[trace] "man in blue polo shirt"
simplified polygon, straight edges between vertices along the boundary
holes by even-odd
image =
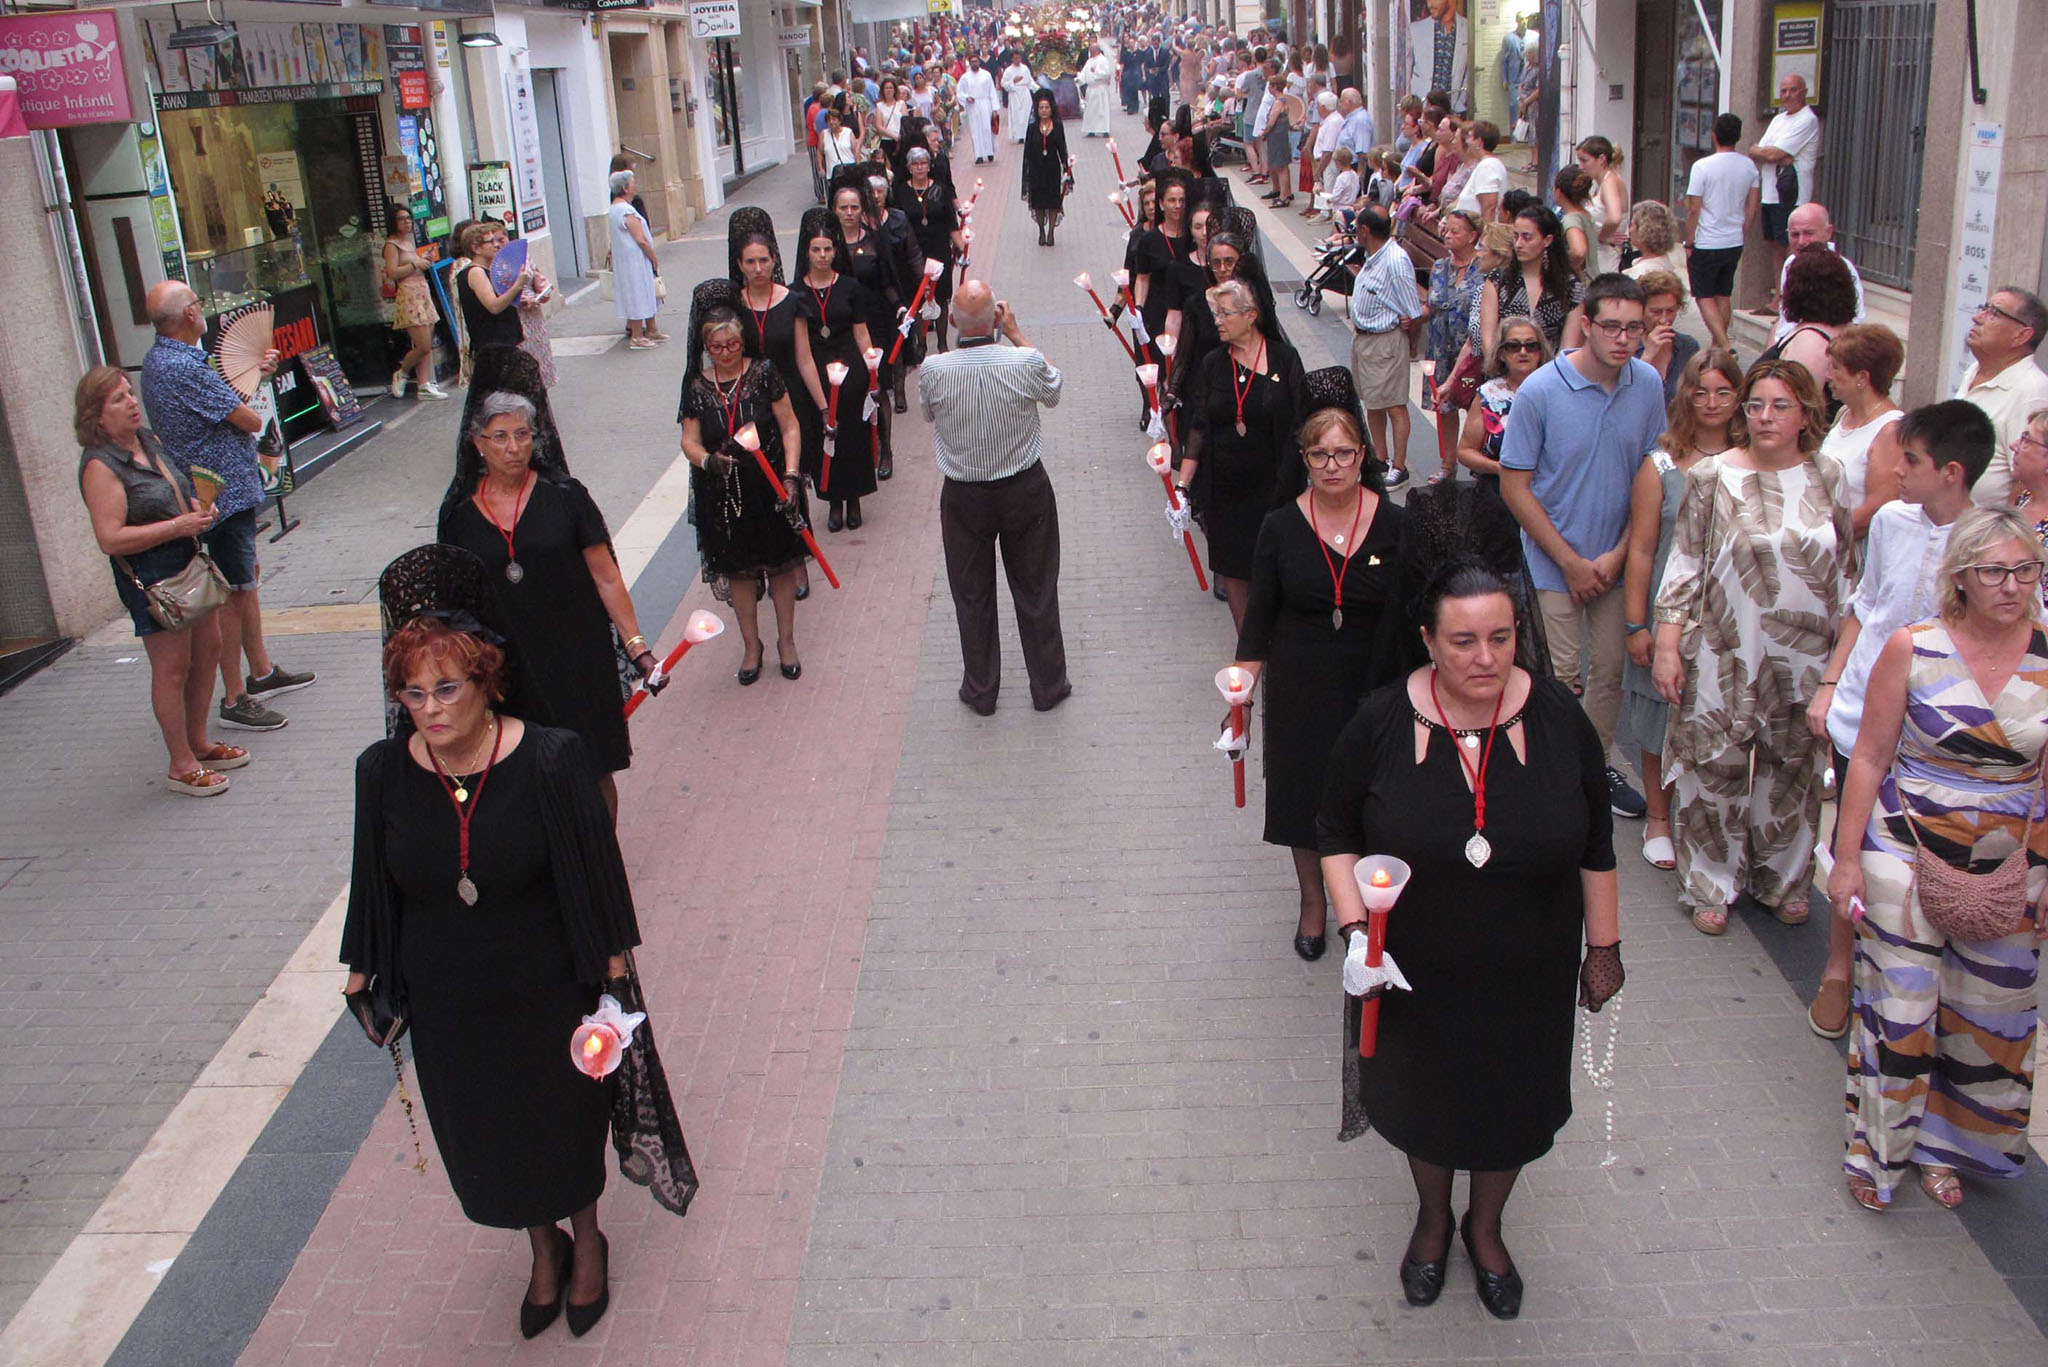
[[[1645,297],[1636,281],[1617,273],[1599,276],[1585,292],[1586,343],[1537,370],[1517,391],[1502,447],[1502,495],[1522,527],[1524,551],[1545,625],[1554,674],[1569,682],[1583,676],[1582,703],[1606,747],[1611,745],[1619,708],[1626,630],[1622,582],[1632,483],[1641,460],[1655,447],[1668,422],[1657,371],[1634,356],[1644,334]],[[1615,768],[1608,767],[1611,807],[1616,814],[1638,819],[1645,813],[1645,801]]]
[[[316,676],[286,670],[270,659],[263,639],[258,590],[260,571],[255,544],[258,510],[263,497],[256,441],[264,420],[215,370],[199,344],[205,333],[205,313],[194,291],[182,281],[166,280],[151,289],[144,303],[157,336],[142,365],[141,394],[153,430],[172,459],[187,473],[197,464],[220,475],[225,484],[215,505],[217,521],[202,541],[230,586],[229,602],[218,612],[221,642],[220,666],[226,690],[218,713],[224,725],[252,731],[272,731],[287,725],[286,717],[267,706],[265,701],[309,686]],[[264,375],[273,372],[279,355],[273,350],[264,357]],[[249,673],[240,670],[246,656]]]

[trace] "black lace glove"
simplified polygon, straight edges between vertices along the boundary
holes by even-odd
[[[1581,967],[1579,1004],[1592,1012],[1599,1012],[1609,1000],[1622,990],[1626,977],[1617,941],[1612,945],[1599,946],[1587,945]]]
[[[650,650],[644,650],[632,660],[632,664],[641,676],[643,685],[650,694],[656,694],[666,687],[670,680],[670,676],[664,674],[659,680],[649,681],[659,664],[658,657]]]
[[[737,454],[744,455],[743,449],[729,441],[716,449],[708,451],[700,467],[707,473],[722,476],[729,474],[737,464]]]

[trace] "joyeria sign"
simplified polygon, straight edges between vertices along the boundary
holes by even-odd
[[[30,128],[44,129],[89,124],[131,121],[130,95],[114,16],[110,10],[0,15],[0,74],[16,79],[20,107]]]

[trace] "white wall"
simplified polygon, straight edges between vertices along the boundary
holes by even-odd
[[[1586,31],[1594,40],[1589,48],[1582,33],[1574,32],[1577,53],[1574,143],[1594,134],[1604,135],[1624,151],[1632,150],[1634,138],[1636,0],[1585,0],[1581,8]],[[1619,87],[1619,98],[1613,98],[1613,89]],[[1569,21],[1570,4],[1565,9]]]
[[[567,126],[566,139],[574,183],[568,187],[572,213],[578,222],[606,213],[609,201],[606,171],[618,140],[611,126],[598,38],[594,37],[586,14],[536,11],[527,14],[524,25],[532,48],[526,59],[531,67],[559,69],[558,92]]]

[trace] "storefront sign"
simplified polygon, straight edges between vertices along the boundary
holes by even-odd
[[[1819,84],[1819,60],[1823,23],[1823,7],[1819,0],[1782,0],[1774,6],[1772,17],[1772,104],[1776,107],[1776,89],[1786,76],[1796,74],[1805,80],[1808,104],[1819,102],[1822,96]]]
[[[1972,126],[1968,140],[1955,284],[1953,289],[1948,392],[1955,392],[1973,359],[1964,344],[1977,310],[1985,304],[1993,290],[1990,274],[2002,173],[2003,124],[1981,123]]]
[[[525,68],[515,68],[505,73],[513,157],[512,178],[518,204],[521,230],[529,236],[546,228],[547,224],[539,131],[530,71]]]
[[[166,93],[241,91],[276,88],[355,86],[359,93],[379,93],[386,70],[384,26],[373,24],[237,22],[233,39],[211,48],[174,49],[168,45],[176,26],[168,19],[149,19],[141,25],[160,90]],[[200,107],[227,101],[193,101],[182,107]],[[266,102],[246,98],[239,103]]]
[[[166,112],[200,108],[281,104],[330,98],[378,95],[384,90],[384,82],[378,80],[246,90],[219,90],[164,93],[158,97],[159,107]]]
[[[385,30],[385,47],[389,71],[397,90],[399,107],[403,110],[418,110],[428,108],[431,102],[425,49],[421,41],[421,30],[416,26],[386,25]]]
[[[811,31],[809,26],[779,29],[777,36],[778,47],[782,49],[808,48],[811,44]]]
[[[502,161],[470,163],[468,168],[471,215],[479,220],[486,220],[504,225],[510,235],[518,235],[519,224],[510,163]]]
[[[710,39],[736,37],[742,34],[739,0],[691,0],[690,15],[692,37],[700,39]]]
[[[360,404],[330,347],[324,344],[300,354],[297,360],[316,393],[320,405],[331,427],[338,429],[358,421],[361,416]]]
[[[132,120],[125,66],[112,11],[88,11],[0,16],[0,73],[16,79],[19,106],[30,129],[44,129]]]

